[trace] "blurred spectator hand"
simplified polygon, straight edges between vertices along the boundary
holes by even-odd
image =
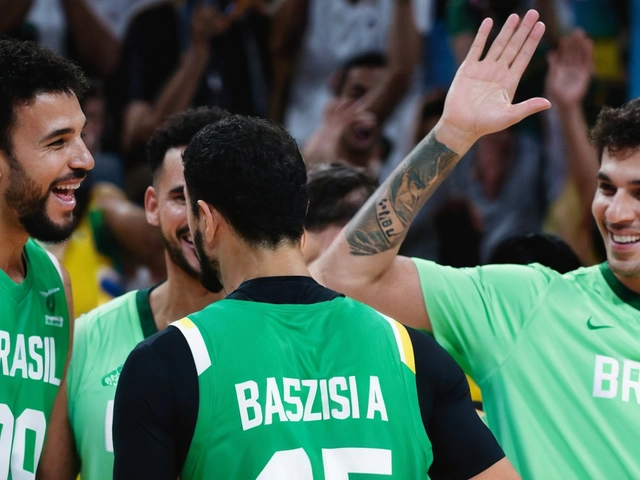
[[[549,67],[545,84],[546,90],[551,100],[560,106],[574,106],[581,103],[585,96],[589,87],[593,72],[593,43],[582,30],[576,30],[561,39],[557,49],[548,55]]]

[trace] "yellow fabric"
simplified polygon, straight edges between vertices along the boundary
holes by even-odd
[[[467,375],[467,378],[469,385],[472,401],[477,402],[482,402],[482,394],[480,389],[476,383]]]
[[[74,312],[76,317],[93,309],[111,300],[112,296],[101,288],[101,281],[108,277],[116,280],[119,276],[113,267],[113,262],[97,250],[96,243],[88,213],[91,209],[91,204],[78,226],[68,241],[61,262],[68,272],[71,280],[74,305]]]

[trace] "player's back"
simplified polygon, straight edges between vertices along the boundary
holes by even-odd
[[[19,284],[14,283],[4,272],[0,272],[0,478],[34,478],[35,470],[42,450],[48,419],[62,378],[69,345],[69,321],[64,286],[59,273],[48,254],[30,239],[24,247],[26,278]]]
[[[246,478],[255,479],[348,478],[348,473],[383,474],[395,478],[427,478],[427,470],[432,460],[431,447],[422,422],[417,399],[412,348],[405,328],[364,305],[340,296],[330,301],[310,304],[274,304],[237,300],[223,300],[177,323],[191,347],[199,374],[199,412],[195,432],[181,478]]]

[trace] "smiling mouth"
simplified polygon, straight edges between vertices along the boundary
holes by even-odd
[[[81,186],[81,180],[73,183],[67,183],[53,187],[51,190],[54,195],[64,202],[70,202],[75,200],[75,191]]]
[[[614,243],[623,245],[636,243],[640,241],[640,235],[620,235],[610,232],[610,237]]]

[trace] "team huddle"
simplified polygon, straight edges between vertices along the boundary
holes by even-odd
[[[269,121],[202,107],[171,115],[149,140],[148,153],[153,179],[144,196],[146,219],[162,232],[167,280],[154,287],[128,292],[74,320],[71,282],[64,268],[39,242],[63,242],[75,227],[76,191],[95,163],[83,141],[85,118],[79,103],[88,86],[81,70],[36,44],[0,39],[0,222],[4,236],[0,250],[0,479],[214,478],[347,480],[352,474],[394,478],[563,479],[640,479],[640,316],[640,101],[602,110],[590,136],[601,160],[592,210],[606,248],[607,262],[562,274],[541,265],[496,265],[459,269],[397,254],[409,227],[432,193],[480,137],[502,130],[552,106],[544,97],[512,104],[514,93],[545,29],[534,9],[521,18],[511,14],[491,45],[486,45],[493,23],[485,19],[450,88],[441,120],[374,193],[372,181],[338,165],[309,172],[295,141],[286,130]],[[362,192],[356,215],[343,221],[326,247],[319,248],[313,181],[333,174],[349,185],[339,201]],[[486,424],[474,409],[465,372],[482,388]]]

